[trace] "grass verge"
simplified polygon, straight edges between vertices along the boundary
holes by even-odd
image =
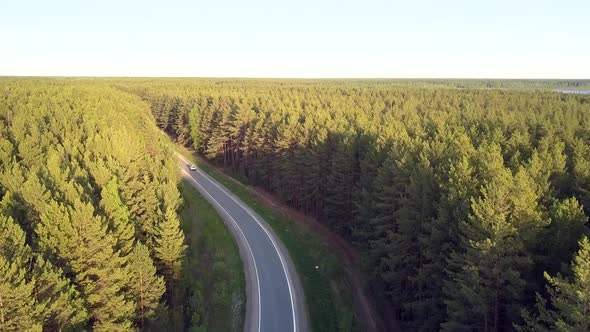
[[[179,215],[188,246],[183,280],[185,284],[184,305],[184,319],[188,324],[191,331],[243,331],[245,308],[245,282],[242,262],[239,253],[238,248],[231,234],[215,210],[200,194],[191,184],[183,180],[179,187],[183,200],[183,204],[179,211]]]
[[[177,146],[177,151],[196,164],[204,171],[226,187],[247,204],[268,223],[287,248],[290,256],[294,262],[304,289],[311,325],[313,331],[357,331],[353,316],[352,303],[352,296],[350,292],[350,286],[344,276],[345,275],[337,258],[327,247],[323,245],[318,237],[304,225],[289,220],[286,216],[269,206],[251,192],[247,186],[205,162],[182,147]]]

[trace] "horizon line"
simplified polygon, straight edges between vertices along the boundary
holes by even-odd
[[[566,81],[570,80],[583,81],[590,81],[590,78],[566,78],[544,77],[536,77],[532,78],[524,77],[503,77],[499,78],[483,77],[312,77],[291,77],[251,76],[153,76],[149,75],[143,76],[129,76],[123,75],[119,76],[101,75],[6,75],[0,74],[0,79],[9,78],[108,78],[132,79],[137,78],[170,79],[260,79],[266,79],[309,80],[547,80]]]

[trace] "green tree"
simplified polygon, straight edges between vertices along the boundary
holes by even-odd
[[[573,182],[572,189],[577,196],[579,200],[585,208],[586,214],[590,213],[590,147],[588,143],[580,139],[578,139],[573,142],[573,150],[571,164],[572,162],[572,172]]]
[[[115,249],[120,251],[122,255],[128,255],[132,249],[135,236],[135,229],[131,221],[129,220],[130,214],[127,208],[123,203],[120,197],[119,190],[118,181],[116,177],[113,177],[101,191],[101,197],[100,206],[104,211],[110,222],[109,227],[112,235],[116,238],[117,244]]]
[[[93,215],[94,210],[91,205],[78,202],[71,208],[52,202],[42,216],[37,232],[43,248],[59,258],[60,262],[75,274],[75,281],[87,301],[87,307],[95,330],[101,331],[126,330],[132,326],[130,321],[135,304],[131,301],[126,300],[124,287],[129,284],[129,272],[125,265],[125,259],[115,250],[116,242],[112,236],[107,232],[107,225],[105,219]]]
[[[545,272],[545,277],[548,283],[547,289],[548,291],[549,301],[537,293],[537,298],[536,309],[534,314],[527,310],[523,311],[524,325],[515,327],[520,331],[549,331],[580,332],[590,330],[590,242],[585,235],[579,242],[579,249],[572,262],[572,274],[571,279],[560,274],[554,277]]]
[[[574,197],[553,203],[549,212],[551,220],[550,224],[537,240],[540,248],[539,252],[543,255],[542,270],[554,274],[558,272],[567,272],[569,269],[569,264],[578,247],[578,243],[581,237],[588,232],[586,225],[588,218],[584,213],[582,207]]]
[[[472,212],[467,223],[462,224],[465,247],[465,253],[456,253],[451,257],[450,268],[450,279],[446,284],[445,289],[448,319],[441,327],[446,331],[458,331],[476,329],[491,331],[500,331],[511,327],[511,323],[518,319],[518,303],[521,303],[525,282],[522,275],[529,269],[532,262],[530,257],[526,255],[524,229],[528,230],[542,226],[541,216],[537,210],[537,198],[532,187],[528,186],[529,180],[524,171],[519,171],[513,178],[509,170],[503,169],[492,181],[485,184],[481,191],[481,197],[472,200],[471,208]]]
[[[18,266],[18,262],[14,263],[9,262],[4,256],[0,256],[0,330],[5,331],[42,331],[41,324],[33,319],[35,310],[33,292],[34,284],[25,279],[26,272],[25,268]]]
[[[62,270],[54,267],[40,256],[36,255],[25,242],[25,234],[13,220],[0,214],[0,265],[2,284],[2,297],[4,301],[4,311],[0,316],[4,317],[3,325],[6,330],[14,330],[9,321],[22,319],[24,324],[21,328],[27,329],[28,324],[45,329],[55,329],[72,328],[80,325],[86,321],[87,315],[83,302],[78,293],[64,276]],[[20,315],[30,316],[26,319]]]
[[[130,256],[130,263],[129,267],[131,274],[131,292],[136,305],[135,314],[139,321],[143,328],[145,319],[153,317],[165,290],[164,280],[156,274],[156,269],[150,256],[147,247],[140,243],[137,243]]]
[[[558,331],[586,331],[590,330],[590,242],[585,235],[579,243],[580,247],[572,263],[573,276],[573,280],[570,281],[559,275],[553,278],[547,274],[545,276],[551,288],[550,293],[552,304],[556,308],[557,316],[555,327]]]
[[[11,219],[0,214],[0,330],[4,331],[35,330],[41,331],[41,322],[35,319],[35,299],[33,295],[34,285],[34,281],[28,280],[26,267],[31,255],[31,250],[25,244],[25,234]]]
[[[184,235],[180,227],[180,223],[175,211],[167,210],[163,220],[158,227],[158,235],[155,241],[155,255],[158,260],[161,270],[166,278],[168,289],[168,299],[171,306],[174,306],[174,298],[173,294],[174,286],[174,281],[179,277],[182,270],[182,261],[187,247],[184,243]]]
[[[199,128],[200,128],[199,124],[200,120],[199,110],[197,105],[194,105],[189,112],[188,119],[188,123],[190,130],[190,137],[192,140],[192,145],[195,150],[199,150],[201,146],[200,133]]]
[[[157,185],[151,175],[146,171],[137,170],[138,174],[128,174],[125,188],[122,188],[121,195],[129,209],[130,213],[130,220],[135,220],[139,239],[145,242],[152,249],[157,233],[158,208],[160,204],[157,194]]]
[[[35,260],[34,269],[32,272],[35,282],[35,287],[33,293],[36,306],[36,312],[43,325],[44,330],[61,330],[79,327],[84,325],[88,318],[88,313],[84,305],[84,301],[80,295],[60,268],[53,266],[50,262],[45,260],[38,255]]]

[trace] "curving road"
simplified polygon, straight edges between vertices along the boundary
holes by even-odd
[[[244,265],[246,280],[246,288],[247,298],[245,331],[256,332],[292,331],[297,332],[308,331],[307,317],[303,297],[303,293],[293,264],[286,250],[266,222],[244,203],[223,186],[200,170],[192,171],[188,170],[189,161],[182,156],[177,154],[183,177],[189,181],[215,208],[224,220],[237,242]]]

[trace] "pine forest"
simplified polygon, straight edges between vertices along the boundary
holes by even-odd
[[[172,144],[162,132],[248,185],[265,189],[293,208],[317,219],[360,251],[371,295],[390,304],[403,331],[590,331],[590,242],[587,222],[590,215],[590,95],[558,93],[555,88],[576,89],[590,85],[590,81],[488,80],[349,80],[225,79],[1,79],[0,85],[0,331],[26,330],[45,331],[91,330],[102,331],[163,330],[173,312],[186,310],[186,287],[182,280],[187,245],[177,212],[183,203],[178,188],[180,178]]]

